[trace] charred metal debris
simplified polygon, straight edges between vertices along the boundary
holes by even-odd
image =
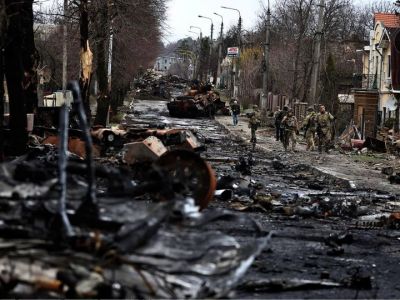
[[[61,110],[59,131],[47,128],[36,128],[37,135],[32,135],[30,153],[0,165],[0,293],[2,297],[23,298],[29,297],[56,298],[192,298],[255,297],[263,293],[281,293],[290,299],[300,291],[332,290],[333,297],[338,290],[348,292],[347,296],[373,297],[377,289],[376,266],[367,250],[373,248],[381,249],[382,240],[373,233],[380,232],[385,235],[384,242],[399,238],[399,206],[397,196],[372,190],[359,190],[350,183],[320,172],[307,165],[290,164],[287,154],[268,154],[250,150],[248,145],[231,137],[212,120],[169,118],[165,101],[133,102],[120,126],[116,128],[95,128],[89,131],[84,119],[77,86],[73,84],[75,102],[72,113],[79,115],[78,128],[72,129],[68,125],[68,109]],[[361,243],[364,257],[353,257],[356,243]]]
[[[74,99],[73,112],[79,116],[80,136],[84,150],[84,159],[68,151],[70,139],[68,127],[69,111],[65,106],[61,109],[58,145],[45,144],[32,146],[28,155],[0,165],[0,221],[0,293],[1,297],[24,298],[28,297],[59,298],[219,298],[228,296],[260,253],[269,246],[272,233],[263,232],[258,224],[249,217],[220,209],[205,209],[213,197],[216,186],[214,171],[199,155],[192,151],[181,149],[169,150],[134,169],[129,167],[121,168],[113,167],[104,160],[94,159],[92,139],[94,135],[89,131],[82,104],[78,85],[72,82],[69,87],[73,91]],[[143,139],[144,144],[150,137],[159,136],[168,147],[182,140],[182,131],[169,132],[156,130],[150,134],[148,129],[125,133],[133,139]],[[217,229],[220,222],[240,224],[251,232],[251,242],[244,242],[230,234]],[[187,136],[184,132],[183,142],[187,142]]]

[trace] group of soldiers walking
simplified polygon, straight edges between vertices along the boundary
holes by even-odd
[[[274,115],[276,132],[276,140],[281,141],[286,152],[291,144],[291,151],[296,151],[297,134],[299,136],[299,129],[304,129],[304,137],[307,143],[306,151],[315,151],[315,140],[318,136],[318,150],[321,154],[322,150],[328,153],[331,145],[333,122],[335,118],[330,113],[326,111],[325,106],[321,105],[317,114],[312,106],[307,109],[307,114],[303,122],[300,127],[296,117],[294,116],[293,111],[286,106],[281,110],[278,108]]]
[[[315,141],[318,137],[318,150],[321,154],[323,150],[328,153],[331,146],[332,136],[332,130],[335,118],[333,117],[331,113],[327,112],[324,106],[320,104],[318,114],[312,106],[307,109],[307,114],[300,127],[298,120],[290,107],[284,106],[282,110],[278,108],[274,114],[275,128],[275,135],[276,141],[282,142],[285,151],[291,150],[296,152],[297,137],[301,128],[304,132],[304,137],[307,143],[306,150],[309,151],[314,151],[316,147]],[[256,132],[260,124],[260,112],[256,104],[253,107],[253,112],[249,117],[249,127],[251,130],[251,141],[254,145],[256,142]],[[231,102],[231,107],[233,119],[233,125],[238,125],[238,120],[237,116],[240,114],[240,106],[236,100]]]

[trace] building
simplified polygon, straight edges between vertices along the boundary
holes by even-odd
[[[177,62],[177,57],[169,55],[165,56],[161,56],[157,58],[154,66],[154,70],[157,71],[168,73],[169,70],[171,66],[172,65]]]
[[[354,96],[354,120],[357,125],[364,130],[366,136],[376,137],[378,129],[383,126],[387,120],[395,117],[396,109],[396,93],[400,92],[393,88],[392,79],[392,75],[395,71],[392,67],[394,58],[392,54],[393,47],[395,47],[394,41],[400,30],[400,18],[394,14],[388,13],[374,13],[374,28],[370,33],[369,45],[358,51],[362,53],[363,70],[362,79],[362,84],[361,88],[353,90]]]

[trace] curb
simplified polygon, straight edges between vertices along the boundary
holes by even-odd
[[[317,167],[313,166],[309,164],[303,164],[303,165],[307,166],[313,173],[314,174],[318,176],[325,176],[331,180],[332,184],[339,185],[345,188],[355,190],[353,189],[358,189],[356,185],[353,181],[341,176],[337,173],[335,174],[329,173]],[[226,129],[229,133],[237,138],[238,138],[245,143],[251,145],[251,143],[244,137],[243,136],[233,132],[226,125],[222,123],[217,119],[215,119],[215,121]],[[262,152],[268,153],[272,153],[274,152],[266,148],[259,144],[256,144],[256,149]],[[298,165],[302,165],[302,164],[298,164]]]

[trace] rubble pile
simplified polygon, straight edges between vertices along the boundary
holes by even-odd
[[[216,122],[210,119],[200,119],[170,118],[166,112],[165,101],[133,101],[133,113],[127,114],[123,123],[126,126],[147,128],[149,124],[165,125],[175,128],[190,128],[207,149],[199,154],[213,166],[217,179],[213,200],[203,212],[209,209],[230,209],[242,216],[250,216],[258,221],[266,232],[275,230],[273,243],[270,249],[259,254],[235,291],[238,298],[272,297],[270,293],[280,293],[279,297],[289,298],[311,296],[318,299],[323,296],[351,298],[356,292],[360,297],[367,298],[375,296],[379,287],[379,297],[391,296],[387,293],[390,280],[386,273],[389,268],[393,273],[396,268],[397,254],[391,254],[398,245],[397,213],[400,209],[397,201],[399,195],[386,193],[373,189],[360,189],[351,182],[318,170],[312,166],[293,163],[291,155],[281,152],[267,153],[256,151],[249,151],[249,146],[240,139],[234,138]],[[222,222],[211,226],[216,230],[221,230],[238,237],[239,242],[252,243],[253,229],[239,225]]]
[[[164,99],[168,100],[172,97],[180,95],[184,93],[188,86],[188,81],[178,77],[174,75],[167,75],[165,76],[157,74],[152,71],[148,71],[133,82],[134,91],[135,91],[133,96],[138,99],[155,100],[160,100]]]
[[[381,130],[379,134],[382,138],[385,143],[386,149],[388,152],[394,154],[399,155],[400,153],[400,134],[396,134],[393,129],[392,129],[385,128]]]
[[[27,155],[0,165],[0,246],[2,250],[0,257],[0,292],[3,297],[18,298],[172,298],[216,298],[227,297],[239,282],[254,260],[269,244],[271,233],[264,232],[252,218],[215,208],[205,209],[213,197],[216,185],[213,172],[209,165],[193,151],[181,150],[172,150],[162,155],[148,166],[136,165],[137,169],[118,166],[104,159],[100,160],[93,159],[92,134],[88,129],[76,85],[72,87],[77,104],[81,139],[84,144],[85,159],[69,152],[68,111],[64,106],[61,111],[58,147],[48,144],[31,147]],[[230,232],[225,232],[220,222],[248,229],[252,234],[244,241]],[[138,134],[142,137],[147,134],[142,131]]]

